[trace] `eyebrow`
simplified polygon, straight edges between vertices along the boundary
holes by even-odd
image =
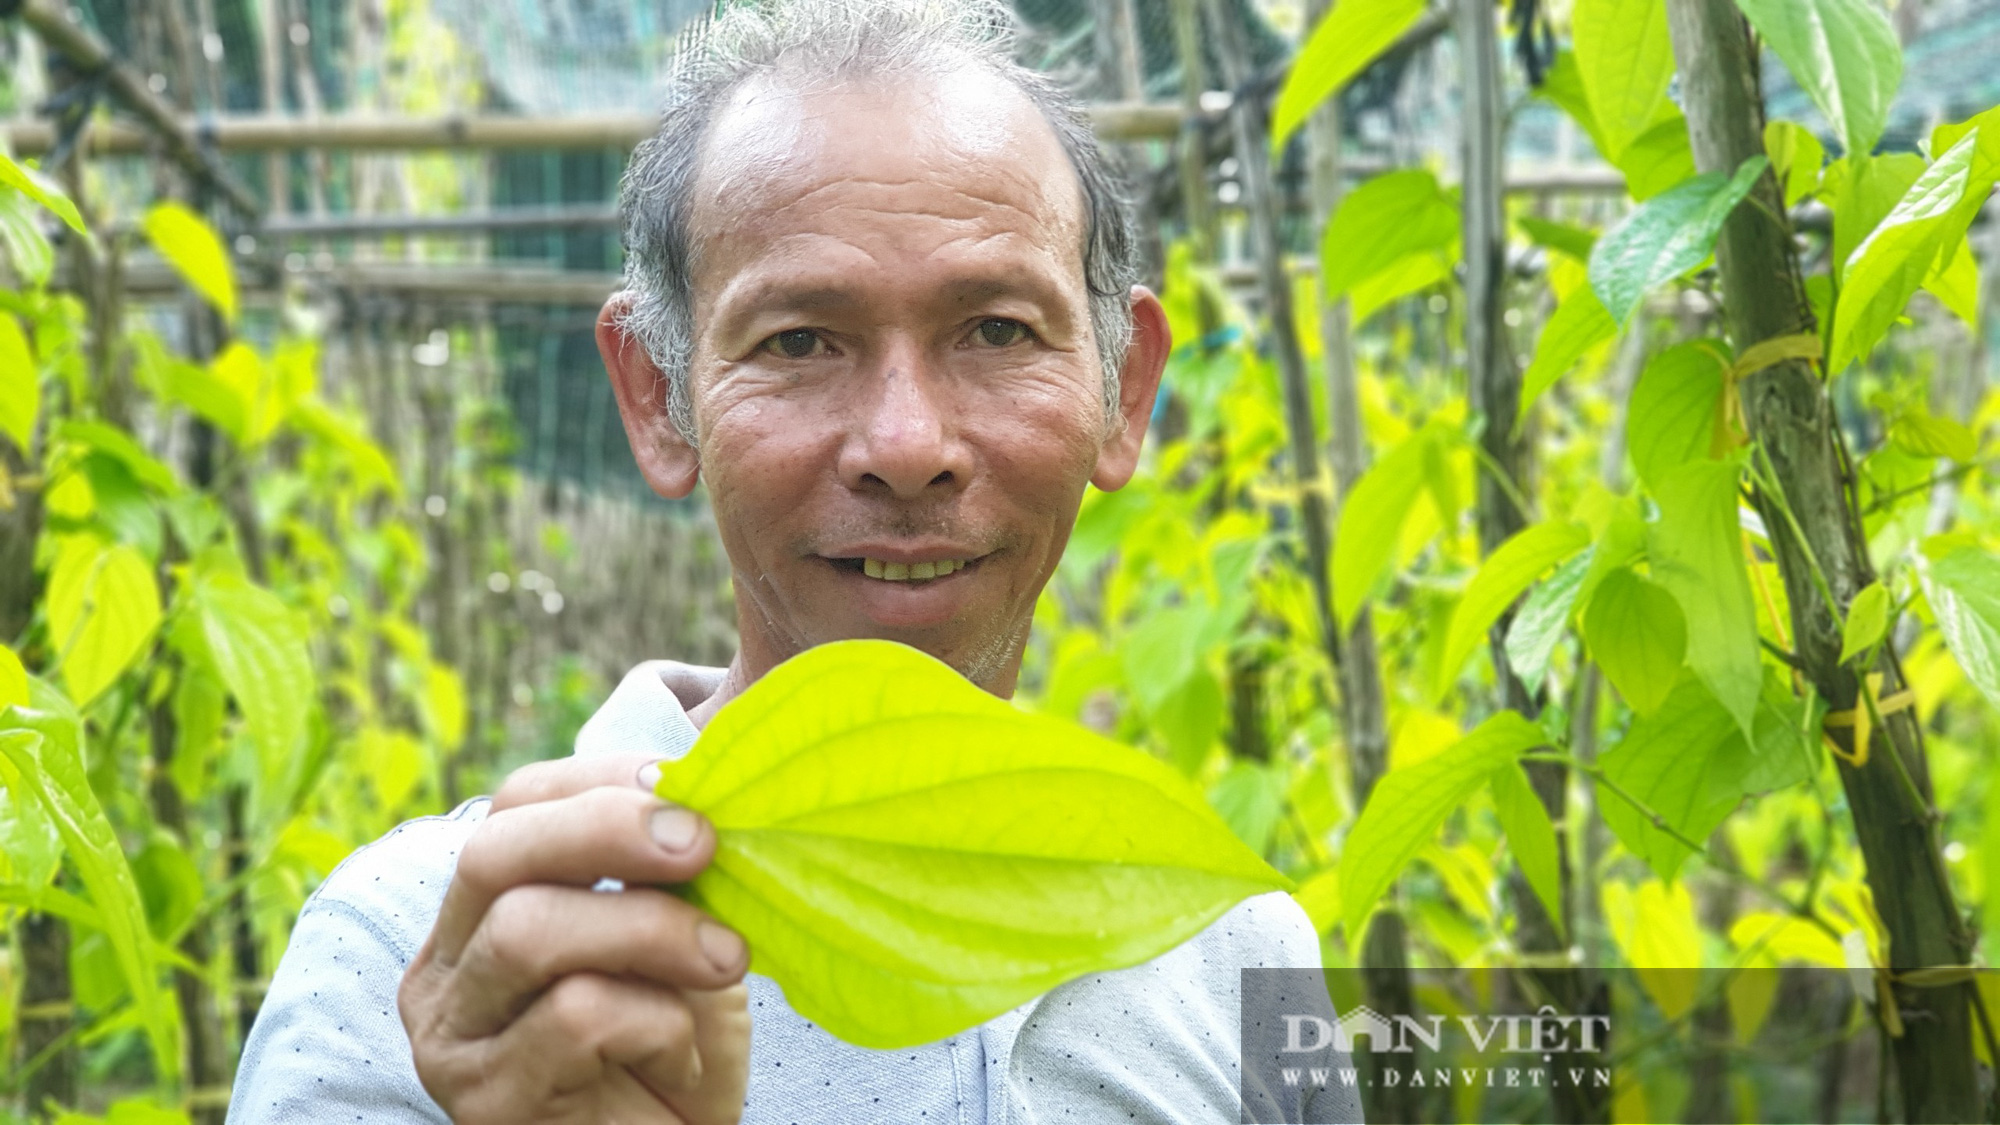
[[[807,314],[840,313],[860,306],[866,303],[845,286],[814,282],[796,283],[778,277],[761,283],[737,301],[738,316],[781,310]],[[952,280],[938,287],[936,294],[939,299],[970,305],[997,298],[1016,296],[1045,305],[1051,314],[1060,316],[1066,311],[1059,291],[1039,276],[1038,271],[1023,271],[1017,275],[973,277]]]

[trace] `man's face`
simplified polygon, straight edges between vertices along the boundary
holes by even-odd
[[[1010,692],[1037,595],[1057,565],[1087,482],[1117,488],[1129,475],[1159,372],[1136,371],[1124,397],[1131,428],[1107,423],[1081,260],[1085,218],[1078,182],[1051,129],[1024,95],[998,79],[972,72],[800,92],[772,83],[750,82],[722,109],[708,136],[694,211],[696,337],[689,383],[697,427],[696,454],[732,564],[746,659],[759,668],[836,638],[883,637],[926,649],[991,690]],[[1142,293],[1146,355],[1165,349],[1151,297]]]

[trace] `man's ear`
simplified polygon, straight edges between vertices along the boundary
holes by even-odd
[[[630,294],[622,290],[611,297],[601,311],[595,329],[596,342],[608,372],[621,418],[636,461],[648,484],[662,496],[675,500],[690,495],[698,478],[698,454],[674,425],[668,411],[665,380],[642,344],[625,329],[624,322],[633,302]]]
[[[1134,474],[1172,342],[1167,316],[1157,297],[1145,286],[1134,286],[1131,292],[1132,314],[1132,337],[1120,375],[1119,420],[1103,442],[1091,481],[1101,490],[1112,491],[1124,486]]]

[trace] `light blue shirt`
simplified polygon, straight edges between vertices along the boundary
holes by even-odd
[[[1036,1125],[1059,1122],[1233,1122],[1239,1119],[1239,976],[1243,967],[1316,967],[1320,952],[1314,927],[1290,895],[1274,893],[1247,899],[1191,940],[1149,963],[1074,980],[960,1035],[919,1047],[891,1052],[850,1046],[797,1015],[773,981],[752,972],[747,980],[753,1031],[745,1125],[857,1125],[875,1122]],[[410,820],[345,860],[306,902],[246,1045],[229,1109],[229,1122],[447,1122],[417,1078],[396,1004],[400,977],[432,928],[459,852],[488,811],[482,797],[446,815]],[[576,754],[649,750],[674,758],[686,753],[699,734],[684,710],[713,690],[720,672],[658,660],[635,668],[577,736]],[[1291,1122],[1359,1122],[1362,1116],[1352,1091],[1333,1088],[1300,1107],[1300,1091],[1273,1091]]]

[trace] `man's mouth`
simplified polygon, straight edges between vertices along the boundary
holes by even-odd
[[[944,559],[915,562],[901,562],[863,556],[829,558],[830,562],[839,569],[861,573],[870,578],[892,582],[923,582],[944,578],[977,563],[978,558]]]

